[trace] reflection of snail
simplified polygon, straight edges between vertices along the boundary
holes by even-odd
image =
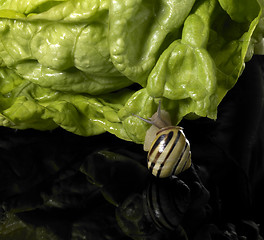
[[[180,223],[183,217],[189,206],[190,202],[190,190],[188,186],[182,181],[179,178],[173,177],[174,178],[161,180],[153,179],[149,182],[146,188],[143,192],[143,204],[146,215],[153,222],[157,229],[161,230],[174,231],[178,228],[180,228]]]
[[[126,234],[135,240],[145,240],[149,239],[162,240],[175,239],[184,240],[188,239],[186,234],[187,234],[182,226],[182,222],[186,212],[189,208],[191,201],[190,189],[183,181],[176,177],[162,179],[158,179],[154,177],[150,177],[148,180],[146,185],[141,193],[136,193],[132,194],[120,205],[118,207],[116,211],[117,220],[119,225],[124,232]]]
[[[160,109],[160,103],[157,112],[148,120],[135,115],[135,116],[148,123],[152,124],[152,125],[146,134],[144,146],[144,150],[148,152],[148,167],[152,174],[156,176],[161,178],[168,177],[172,175],[177,175],[187,169],[191,166],[191,157],[190,146],[189,142],[186,138],[181,127],[177,126],[172,126],[170,118],[169,113],[165,111]]]

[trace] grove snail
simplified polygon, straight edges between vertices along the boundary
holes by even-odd
[[[182,128],[178,126],[172,126],[169,113],[164,110],[161,110],[160,103],[158,109],[149,120],[143,118],[136,115],[135,116],[148,123],[153,125],[147,130],[145,138],[144,146],[144,150],[148,152],[148,168],[153,175],[157,177],[162,178],[169,177],[173,175],[177,175],[186,170],[191,166],[191,154],[189,141],[186,138]]]

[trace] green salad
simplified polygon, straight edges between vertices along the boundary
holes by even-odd
[[[159,0],[113,0],[0,0],[0,125],[18,129],[32,128],[42,130],[49,130],[60,127],[79,135],[86,136],[96,135],[107,131],[122,139],[142,143],[149,125],[132,115],[135,114],[148,119],[157,109],[157,104],[161,98],[162,108],[170,113],[174,124],[178,124],[183,118],[207,117],[215,120],[217,116],[217,107],[226,94],[234,85],[244,69],[245,64],[256,52],[256,46],[261,46],[263,30],[263,0]]]

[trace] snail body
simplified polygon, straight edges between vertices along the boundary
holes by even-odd
[[[136,116],[146,122],[152,124],[152,125],[146,134],[144,145],[144,150],[148,152],[148,168],[154,176],[161,178],[170,177],[168,176],[177,175],[186,170],[191,166],[191,154],[189,141],[186,138],[182,128],[178,126],[172,126],[169,114],[165,111],[160,109],[160,103],[157,111],[149,120]]]

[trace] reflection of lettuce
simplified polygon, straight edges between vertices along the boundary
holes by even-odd
[[[123,139],[142,142],[148,125],[131,115],[133,113],[145,117],[150,117],[156,109],[158,99],[163,98],[163,107],[170,112],[176,125],[184,117],[203,116],[215,119],[217,107],[227,92],[236,82],[243,69],[245,61],[249,60],[254,52],[254,45],[261,39],[262,11],[260,0],[208,0],[166,1],[132,0],[128,1],[118,0],[69,1],[33,0],[8,0],[0,2],[0,125],[21,129],[30,128],[45,130],[60,126],[71,132],[86,136],[98,134],[108,131]]]

